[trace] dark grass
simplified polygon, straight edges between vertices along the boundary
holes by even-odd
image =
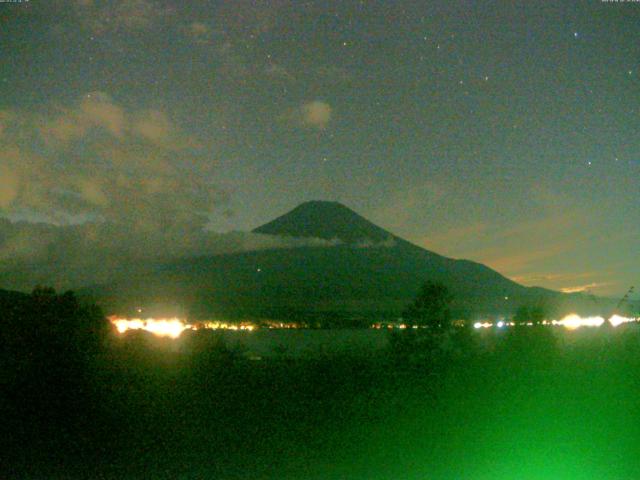
[[[3,399],[2,478],[345,479],[621,479],[640,478],[640,336],[634,327],[623,327],[613,332],[596,330],[561,333],[543,328],[522,329],[482,339],[476,332],[460,332],[450,340],[425,335],[397,337],[386,351],[363,355],[338,354],[313,358],[289,358],[282,354],[255,362],[228,348],[213,335],[189,340],[178,352],[169,343],[142,335],[116,339],[76,364],[60,365],[45,362],[12,377]]]

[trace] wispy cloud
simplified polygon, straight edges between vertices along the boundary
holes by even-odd
[[[0,164],[0,209],[8,208],[14,201],[18,194],[20,180],[16,171],[10,168],[9,164]],[[5,156],[12,155],[19,157],[19,155],[8,150],[3,152]]]
[[[213,30],[210,25],[204,22],[200,21],[193,21],[187,26],[183,30],[186,36],[191,39],[195,43],[201,45],[210,45],[213,41]]]
[[[478,236],[487,231],[488,225],[483,222],[478,222],[448,229],[417,240],[417,243],[431,249],[439,251],[455,249],[457,244],[472,242],[477,239]]]
[[[326,102],[317,100],[306,103],[301,106],[302,122],[304,125],[319,129],[323,129],[326,128],[332,117],[333,113],[332,107]]]
[[[13,288],[28,289],[43,278],[48,282],[62,288],[70,288],[109,281],[113,274],[132,264],[160,263],[169,262],[173,259],[194,256],[228,254],[250,251],[308,247],[330,248],[340,244],[339,240],[329,240],[314,238],[283,237],[245,232],[216,233],[197,228],[191,231],[155,230],[141,236],[124,228],[105,222],[91,222],[73,226],[59,226],[21,222],[13,223],[0,217],[0,275],[18,266],[21,280],[9,286]],[[66,268],[59,268],[61,264]]]
[[[573,230],[584,225],[583,216],[581,212],[573,211],[564,211],[557,213],[553,213],[537,218],[524,220],[501,230],[495,234],[503,238],[520,238],[526,236],[533,235],[545,237],[555,236],[559,233]]]
[[[75,0],[75,7],[76,15],[81,25],[95,35],[103,35],[109,33],[125,34],[146,31],[159,28],[175,12],[164,4],[153,0],[111,0],[107,2],[100,2],[96,0]]]
[[[596,289],[600,289],[607,286],[612,284],[609,282],[594,282],[586,284],[575,286],[559,288],[564,293],[574,293],[589,292]]]
[[[500,246],[491,247],[475,252],[473,259],[481,262],[506,275],[516,275],[525,268],[537,262],[554,257],[562,253],[570,251],[575,245],[574,241],[566,240],[547,243],[541,246],[529,245],[518,248],[511,247],[507,250]]]
[[[532,273],[521,275],[517,275],[509,277],[514,281],[528,285],[536,285],[542,283],[554,282],[560,284],[582,280],[593,277],[602,273],[603,272],[597,272],[592,271],[588,272],[574,272],[552,273]]]
[[[333,108],[326,102],[318,100],[303,103],[303,104],[286,112],[283,117],[287,122],[291,122],[298,126],[318,130],[325,130],[334,116]]]
[[[49,105],[36,112],[16,109],[3,112],[0,118],[3,132],[0,138],[0,215],[18,211],[32,211],[42,217],[57,220],[68,216],[90,214],[112,221],[148,230],[196,223],[202,225],[208,212],[223,200],[221,194],[212,184],[214,164],[199,153],[199,142],[176,125],[167,112],[156,109],[136,109],[123,106],[104,93],[94,92],[82,96],[77,102],[67,105]]]

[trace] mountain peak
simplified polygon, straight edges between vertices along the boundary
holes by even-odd
[[[370,222],[346,206],[338,202],[313,200],[305,202],[299,205],[292,210],[270,222],[255,229],[254,232],[273,235],[299,237],[311,237],[331,240],[336,238],[348,243],[367,241],[379,242],[394,238],[392,234]]]

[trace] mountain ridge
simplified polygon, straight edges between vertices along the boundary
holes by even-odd
[[[311,238],[341,241],[324,245],[306,245],[184,258],[151,267],[146,271],[103,287],[103,297],[108,298],[116,309],[134,304],[172,301],[185,307],[192,318],[209,318],[213,316],[237,316],[281,318],[342,315],[353,316],[370,315],[391,318],[399,316],[413,298],[424,281],[431,280],[445,283],[455,296],[454,311],[462,316],[469,312],[504,314],[514,311],[519,304],[553,300],[560,297],[559,292],[522,286],[484,265],[470,260],[448,258],[413,244],[372,223],[349,208],[337,202],[312,201],[303,203],[286,213],[254,229],[254,233],[286,237]]]
[[[386,230],[374,224],[348,207],[341,203],[333,201],[312,200],[302,203],[286,213],[252,230],[255,233],[303,238],[318,238],[326,240],[338,239],[346,243],[354,243],[368,240],[374,242],[381,242],[399,238]]]

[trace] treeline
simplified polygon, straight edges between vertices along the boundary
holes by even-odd
[[[2,455],[11,468],[3,474],[3,478],[18,478],[12,470],[37,463],[35,458],[45,458],[44,463],[59,462],[65,452],[81,453],[85,449],[81,446],[86,439],[84,432],[91,431],[90,425],[96,418],[93,413],[96,405],[94,375],[96,361],[109,337],[110,325],[98,307],[81,305],[72,292],[57,294],[53,289],[38,287],[30,294],[0,292],[0,408],[4,424],[0,442]]]
[[[440,413],[461,400],[460,416],[486,405],[488,410],[505,397],[486,388],[496,378],[511,379],[517,371],[525,385],[555,375],[569,373],[575,365],[591,361],[600,368],[603,358],[627,371],[629,363],[637,362],[639,345],[634,330],[619,329],[596,336],[583,348],[562,349],[552,328],[513,328],[494,336],[477,335],[469,328],[447,329],[450,317],[448,292],[434,284],[425,286],[406,311],[412,322],[434,328],[393,330],[387,349],[373,352],[356,349],[301,358],[282,351],[262,360],[225,343],[222,331],[186,331],[178,341],[136,330],[117,337],[98,307],[82,305],[72,293],[59,294],[44,287],[27,294],[0,293],[0,413],[3,419],[3,433],[0,437],[0,478],[167,478],[337,478],[330,475],[311,476],[303,469],[322,458],[326,465],[333,465],[338,451],[346,462],[369,457],[363,442],[375,437],[384,448],[380,458],[388,459],[386,449],[397,440],[398,425],[413,425],[417,415],[424,415],[420,438],[446,417]],[[434,435],[428,440],[436,445],[442,440]],[[297,474],[285,475],[289,467]]]

